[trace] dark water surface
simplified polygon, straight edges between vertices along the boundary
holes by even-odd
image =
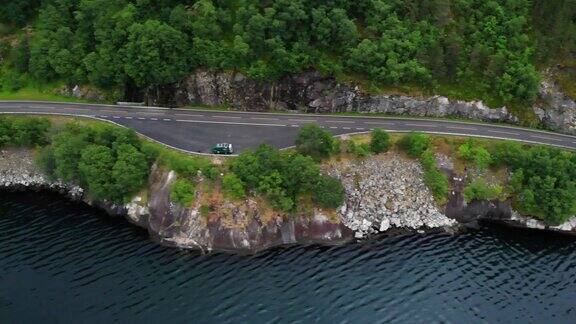
[[[538,232],[491,229],[457,236],[437,235],[411,235],[379,239],[372,242],[341,247],[297,247],[278,249],[252,257],[218,254],[203,256],[198,253],[159,246],[148,239],[147,233],[120,219],[112,219],[99,212],[52,195],[0,193],[0,323],[126,323],[139,322],[152,323],[299,322],[303,323],[416,322],[515,322],[576,323],[576,239],[547,235]]]

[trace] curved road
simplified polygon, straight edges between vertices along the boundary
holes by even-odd
[[[208,154],[213,143],[224,142],[232,143],[238,152],[265,142],[282,148],[292,146],[300,127],[309,123],[315,123],[337,135],[369,131],[374,128],[381,128],[391,132],[402,132],[417,131],[440,134],[482,137],[516,140],[530,143],[543,144],[576,150],[576,136],[572,136],[517,127],[443,120],[399,118],[393,117],[351,117],[309,114],[286,114],[243,112],[232,112],[180,109],[89,104],[18,101],[0,101],[0,113],[9,114],[45,114],[68,115],[97,118],[110,121],[133,129],[150,138],[184,151]]]

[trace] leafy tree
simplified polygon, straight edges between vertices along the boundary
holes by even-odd
[[[121,199],[142,189],[145,185],[149,171],[149,167],[145,156],[133,146],[129,144],[121,144],[116,150],[116,160],[114,165],[112,168],[112,174],[115,192],[116,195]]]
[[[468,139],[466,142],[459,147],[458,152],[459,156],[466,160],[466,161],[473,162],[475,166],[482,170],[487,168],[492,162],[492,158],[490,153],[483,147],[479,145],[472,139]]]
[[[371,134],[371,138],[370,147],[371,151],[377,154],[385,152],[389,150],[391,144],[390,143],[390,136],[384,131],[380,129],[374,129]]]
[[[299,153],[312,157],[316,162],[329,157],[334,152],[334,140],[331,133],[322,129],[317,124],[309,124],[302,127],[296,140],[296,148]]]
[[[245,190],[244,185],[240,179],[233,173],[229,173],[224,176],[222,180],[222,189],[224,193],[231,197],[235,199],[241,199],[245,198],[246,194]]]
[[[113,188],[114,179],[112,173],[112,168],[114,165],[114,160],[111,149],[107,147],[98,145],[91,145],[83,149],[78,163],[78,170],[81,183],[87,186],[88,189],[91,196],[96,199],[105,199],[111,197],[115,197],[114,186]]]
[[[412,157],[419,157],[429,148],[430,144],[430,139],[428,135],[420,133],[413,132],[404,136],[399,142],[399,146],[405,151]]]
[[[184,207],[188,207],[194,202],[195,196],[195,187],[193,183],[188,180],[184,179],[178,179],[171,185],[170,192],[170,198],[179,204]]]
[[[125,52],[126,56],[125,67],[126,73],[130,77],[141,87],[170,83],[178,81],[185,75],[187,68],[187,58],[186,60],[187,49],[185,35],[166,24],[155,20],[149,20],[142,24],[138,23],[133,24],[128,30],[129,34]]]
[[[318,180],[314,189],[314,201],[322,207],[327,208],[335,209],[342,205],[344,201],[344,195],[345,197],[344,189],[341,182],[334,178],[326,176],[320,176]]]
[[[503,190],[501,186],[497,185],[491,185],[487,184],[485,180],[481,178],[475,180],[471,183],[465,188],[464,193],[465,199],[469,202],[475,200],[490,200],[498,198],[501,194]]]

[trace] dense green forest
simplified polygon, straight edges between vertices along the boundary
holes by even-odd
[[[177,82],[196,68],[240,71],[257,80],[272,80],[313,68],[325,73],[367,82],[383,87],[411,87],[433,91],[444,88],[471,92],[481,99],[491,98],[498,103],[529,103],[535,100],[539,78],[537,68],[566,60],[576,48],[576,0],[268,0],[264,1],[246,0],[5,0],[0,8],[0,33],[5,35],[0,51],[3,62],[1,82],[4,89],[18,89],[32,80],[42,83],[57,81],[71,84],[86,83],[105,89],[122,89],[128,86],[144,88]]]

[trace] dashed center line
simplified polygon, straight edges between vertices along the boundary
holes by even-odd
[[[133,119],[133,117],[125,116],[127,117],[123,117],[126,119]]]
[[[409,123],[405,124],[406,126],[415,127],[429,127],[434,128],[438,127],[436,125],[426,124],[412,124]]]
[[[196,123],[217,124],[241,125],[258,126],[280,127],[284,127],[288,126],[284,124],[269,124],[251,123],[231,122],[227,122],[221,121],[223,122],[215,121],[211,121],[191,120],[175,120],[178,122]]]
[[[468,130],[475,131],[478,129],[474,128],[463,127],[451,126],[447,126],[447,128],[451,129],[464,130]]]
[[[328,121],[325,122],[328,123],[338,123],[349,124],[353,124],[357,122],[351,121],[332,121],[328,120]]]
[[[520,134],[512,132],[498,131],[492,130],[488,130],[488,132],[499,134],[512,135],[518,135]]]
[[[165,118],[162,120],[167,121],[171,121],[171,119]]]
[[[156,121],[159,119],[155,118],[150,118],[150,120]]]
[[[306,119],[290,119],[290,121],[297,122],[316,122],[316,120]]]
[[[278,118],[273,118],[257,117],[252,117],[249,119],[258,120],[270,120],[270,121],[274,120],[278,120]]]
[[[235,116],[211,116],[209,117],[215,118],[219,118],[234,119],[240,119],[243,117]]]
[[[531,135],[531,137],[541,139],[555,141],[563,142],[563,140],[547,137],[534,135]]]
[[[177,113],[174,115],[180,116],[195,117],[204,117],[204,115],[198,114],[185,114]]]
[[[371,125],[395,125],[395,123],[391,122],[364,122],[364,124]]]

